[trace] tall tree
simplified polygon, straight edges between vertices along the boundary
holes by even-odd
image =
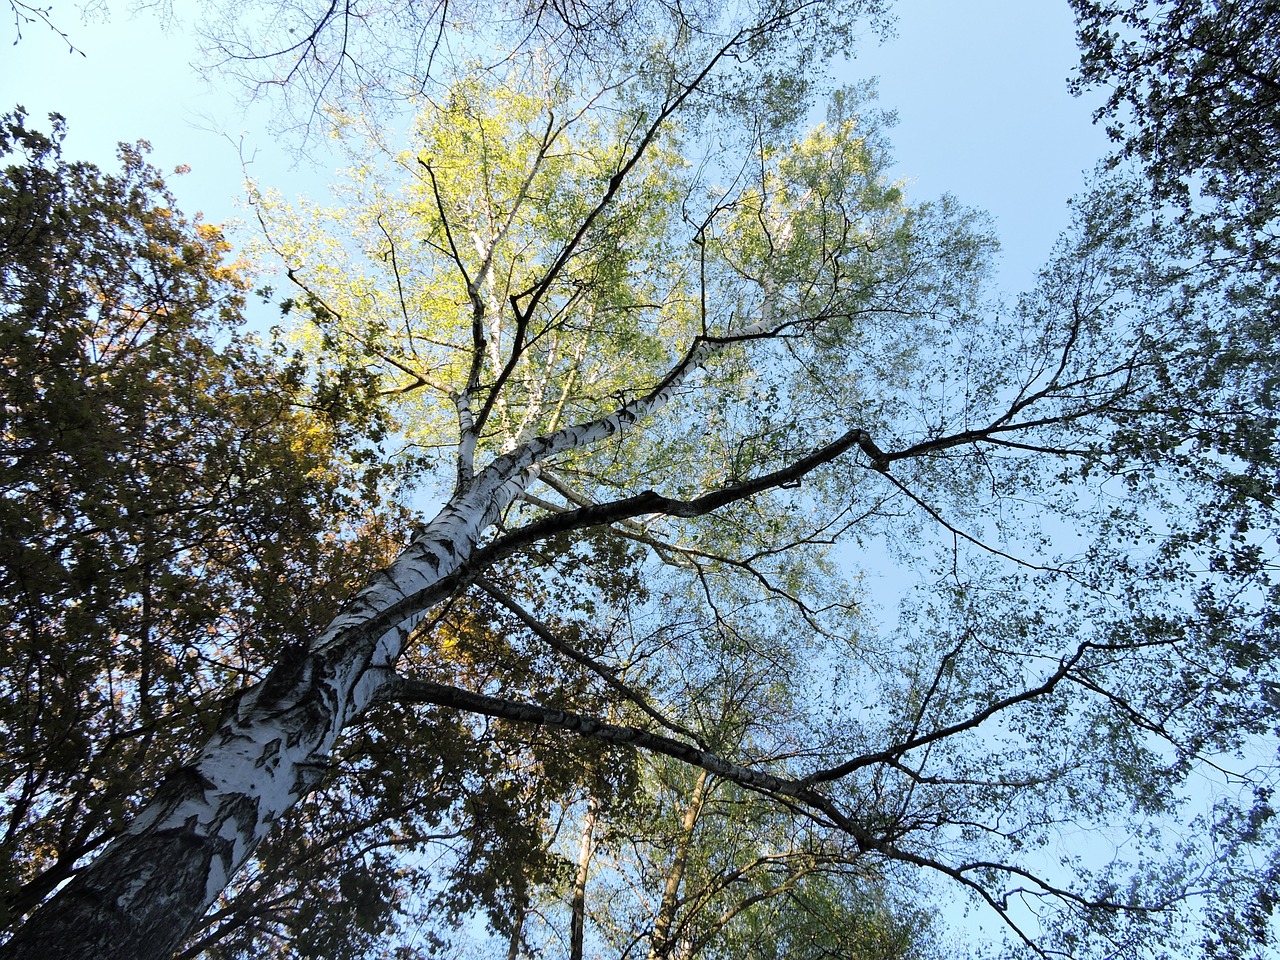
[[[215,227],[184,221],[141,147],[124,147],[118,174],[62,158],[63,123],[43,135],[19,112],[5,118],[3,154],[24,161],[5,168],[0,202],[5,346],[2,587],[8,606],[0,665],[5,694],[0,755],[5,795],[2,928],[10,929],[117,834],[181,755],[196,750],[233,695],[254,681],[266,663],[289,658],[360,580],[387,562],[410,528],[407,510],[381,501],[384,468],[366,444],[377,417],[340,378],[314,377],[295,356],[265,350],[240,330],[247,289],[242,265],[224,262],[229,247]],[[536,797],[576,774],[583,751],[458,728],[446,715],[408,718],[384,713],[368,717],[351,746],[351,765],[293,812],[188,937],[180,955],[259,956],[285,945],[305,955],[358,956],[394,931],[394,917],[424,872],[389,867],[388,849],[446,842],[461,847],[476,876],[463,871],[431,895],[442,904],[476,903],[500,918],[540,876],[536,819],[498,802],[514,788]],[[388,790],[389,770],[405,766],[386,746],[412,728],[422,737],[452,736],[455,749],[430,756],[398,790]],[[456,613],[441,624],[459,636],[476,630],[474,620]],[[607,800],[614,778],[600,776],[595,790]],[[488,609],[484,630],[498,629],[502,620]]]
[[[1241,427],[1263,404],[1206,362],[1206,346],[1231,327],[1238,301],[1184,281],[1177,229],[1153,230],[1140,191],[1120,181],[1097,185],[1034,289],[1014,304],[995,304],[983,284],[995,244],[981,219],[949,200],[912,207],[883,176],[883,146],[855,96],[835,96],[826,124],[805,132],[805,63],[853,34],[849,7],[768,4],[749,10],[627,7],[619,48],[579,48],[567,65],[536,44],[515,46],[499,78],[466,64],[437,87],[407,149],[382,151],[404,189],[384,187],[362,156],[355,191],[330,242],[315,231],[324,215],[293,217],[268,196],[258,209],[299,293],[288,306],[306,319],[324,384],[391,419],[393,435],[439,467],[440,512],[329,621],[232,699],[195,758],[173,771],[114,841],[28,919],[5,948],[9,956],[166,956],[300,801],[333,776],[335,758],[359,763],[360,725],[382,710],[425,739],[403,748],[417,756],[455,755],[467,724],[413,723],[422,705],[561,730],[671,758],[777,803],[843,838],[869,870],[912,869],[947,878],[998,913],[1029,950],[1117,955],[1185,938],[1180,902],[1204,889],[1230,903],[1250,855],[1275,843],[1264,782],[1197,815],[1185,785],[1267,732],[1273,669],[1269,563],[1273,500],[1230,462],[1231,443],[1273,444]],[[591,638],[593,592],[560,608],[550,584],[603,573],[582,545],[620,541],[641,547],[646,582],[677,578],[680,590],[619,585],[654,638],[678,629],[694,597],[726,644],[771,634],[805,639],[827,682],[803,691],[774,744],[708,740],[689,719],[704,705],[679,693],[718,664],[689,658],[639,677],[655,660]],[[900,628],[854,644],[858,596],[824,549],[896,529],[894,551],[936,542],[936,590],[912,607]],[[531,858],[553,799],[520,781],[490,795],[492,806],[526,814]],[[1117,839],[1113,858],[1048,860],[1062,823]],[[517,932],[530,897],[514,896],[496,921]],[[489,614],[496,603],[513,630],[474,630]],[[1163,824],[1192,825],[1166,846]],[[1253,934],[1247,909],[1227,929]],[[652,939],[676,921],[658,909]],[[746,647],[767,664],[769,646]]]

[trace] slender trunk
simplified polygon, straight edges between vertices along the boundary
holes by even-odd
[[[507,960],[515,960],[519,957],[522,940],[523,927],[525,922],[526,914],[525,908],[521,907],[518,914],[508,942]]]
[[[585,893],[593,847],[593,834],[598,812],[598,800],[592,795],[588,801],[588,807],[581,835],[576,873],[572,890],[571,907],[571,929],[570,960],[582,960],[585,925]]]
[[[283,656],[264,680],[235,698],[198,758],[171,772],[148,805],[103,853],[27,921],[0,952],[5,958],[144,958],[167,959],[280,817],[318,784],[328,771],[328,758],[342,730],[363,713],[389,678],[403,644],[425,609],[451,589],[451,576],[472,553],[483,530],[534,474],[515,465],[506,475],[488,472],[444,509],[418,539],[351,602],[310,649]],[[414,606],[389,628],[383,625],[388,611],[397,611],[408,596],[414,598]]]
[[[659,911],[655,921],[648,960],[662,960],[670,955],[673,946],[671,942],[671,930],[675,915],[680,887],[683,880],[689,851],[692,845],[694,832],[708,793],[709,774],[705,770],[700,772],[682,822],[672,863],[667,875]]]

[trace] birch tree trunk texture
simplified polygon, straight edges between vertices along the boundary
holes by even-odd
[[[570,960],[582,960],[585,931],[586,909],[585,899],[594,841],[594,832],[598,810],[598,800],[593,796],[588,799],[587,812],[583,823],[579,844],[579,851],[571,897]]]
[[[455,588],[458,574],[502,511],[533,481],[546,458],[597,443],[663,406],[716,345],[700,339],[651,392],[599,420],[569,427],[535,439],[495,459],[455,494],[410,546],[355,597],[305,653],[277,663],[263,681],[236,696],[197,760],[172,772],[156,796],[104,852],[22,925],[0,954],[13,960],[128,958],[163,960],[175,952],[185,935],[283,815],[318,784],[328,771],[328,760],[342,731],[365,712],[395,675],[395,664],[410,634],[432,606]]]
[[[171,773],[155,798],[106,851],[28,921],[5,949],[5,956],[28,958],[170,957],[188,931],[283,814],[317,785],[328,769],[326,761],[343,729],[364,712],[377,689],[391,676],[392,665],[417,617],[411,615],[388,630],[376,630],[376,615],[402,598],[412,584],[420,594],[434,583],[446,590],[447,578],[474,545],[478,525],[452,504],[411,548],[341,614],[314,651],[276,665],[266,679],[234,700],[197,760]],[[431,573],[429,558],[438,562]]]

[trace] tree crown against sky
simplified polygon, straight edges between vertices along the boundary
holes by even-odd
[[[180,879],[193,904],[247,858],[249,888],[282,862],[265,836],[273,820],[296,815],[323,845],[325,816],[308,813],[307,790],[358,806],[411,778],[388,777],[402,749],[424,759],[425,782],[452,757],[474,773],[475,796],[423,793],[460,827],[453,868],[465,884],[442,904],[409,880],[389,884],[391,908],[448,919],[482,905],[511,945],[594,941],[659,954],[736,942],[767,909],[800,903],[779,925],[815,938],[850,903],[889,925],[876,903],[931,876],[956,883],[1005,917],[1027,945],[1079,954],[1146,951],[1191,937],[1224,954],[1265,938],[1266,895],[1249,858],[1272,843],[1266,775],[1200,811],[1186,786],[1269,732],[1272,466],[1262,360],[1248,338],[1253,303],[1186,269],[1184,237],[1143,209],[1143,186],[1118,179],[1096,183],[1033,291],[1002,305],[983,287],[995,243],[981,218],[950,201],[915,206],[885,179],[877,128],[852,95],[836,97],[825,126],[804,130],[805,86],[784,82],[755,28],[650,47],[671,55],[638,72],[600,53],[552,76],[534,54],[437,84],[404,151],[359,143],[350,199],[336,216],[256,194],[266,237],[299,289],[290,302],[326,380],[360,408],[385,412],[419,470],[435,466],[445,509],[324,628],[231,701],[197,761],[162,784],[159,801],[16,935],[15,952],[86,923],[62,906],[80,890],[123,899],[113,874]],[[936,583],[894,631],[877,626],[828,548],[895,530],[894,549],[937,562]],[[612,785],[589,774],[596,756],[554,778],[521,732],[531,722],[655,755]],[[635,866],[654,896],[631,905],[599,896],[623,871],[591,867],[652,838],[666,806],[704,838],[683,859]],[[752,895],[679,914],[680,890],[730,881],[746,856],[769,862],[751,873]],[[1051,856],[1064,828],[1110,837],[1116,854],[1103,862]],[[753,842],[728,844],[701,812],[720,797]],[[226,838],[230,820],[248,822],[204,861],[170,845],[178,835]],[[131,889],[141,928],[180,928],[195,916],[167,921]],[[388,883],[391,861],[370,849],[346,863]],[[285,910],[262,921],[262,937],[289,937],[299,918]],[[829,27],[797,7],[794,35]],[[1213,913],[1213,933],[1193,933],[1198,909]],[[78,937],[121,937],[104,924]]]
[[[1187,206],[1213,205],[1202,222],[1231,253],[1248,255],[1264,268],[1273,258],[1280,189],[1275,177],[1280,145],[1277,117],[1280,100],[1280,34],[1277,25],[1280,8],[1271,0],[1233,0],[1221,3],[1196,0],[1073,0],[1082,52],[1081,70],[1074,83],[1077,92],[1089,86],[1104,88],[1108,96],[1096,117],[1103,119],[1125,155],[1142,163],[1159,195]]]

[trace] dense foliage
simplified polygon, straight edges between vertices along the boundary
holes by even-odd
[[[1108,93],[1100,113],[1125,154],[1140,160],[1160,195],[1190,205],[1202,197],[1213,202],[1209,225],[1230,250],[1249,254],[1261,266],[1273,259],[1277,222],[1280,210],[1280,58],[1280,5],[1270,0],[1073,0],[1082,52],[1077,88],[1100,86]]]
[[[3,926],[26,914],[123,827],[177,759],[196,748],[231,694],[260,677],[263,663],[291,656],[361,578],[387,560],[401,523],[376,497],[376,472],[361,467],[361,450],[340,448],[356,425],[298,405],[306,398],[301,364],[265,351],[242,331],[247,282],[217,227],[183,219],[140,147],[122,146],[119,174],[62,159],[63,125],[55,116],[50,135],[29,128],[21,111],[4,118],[0,157],[21,161],[4,167],[0,188],[0,301],[4,446],[0,464],[0,585],[7,603],[2,635],[0,751],[4,789]],[[316,852],[296,848],[289,865],[296,869]]]

